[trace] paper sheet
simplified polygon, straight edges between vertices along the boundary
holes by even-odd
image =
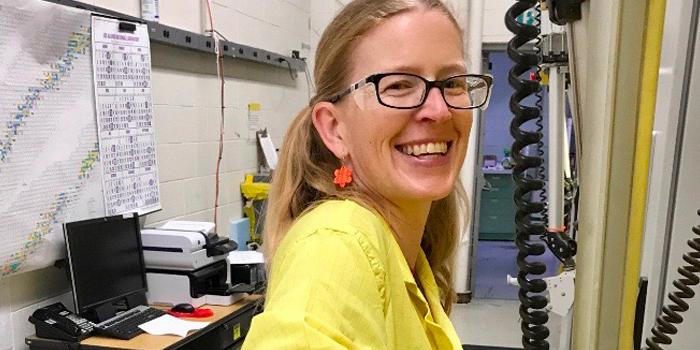
[[[199,330],[209,325],[209,322],[200,322],[183,320],[168,314],[167,314],[140,325],[139,328],[152,335],[165,335],[169,334],[184,337],[192,330]]]
[[[261,117],[261,104],[257,103],[248,103],[248,117],[247,121],[248,127],[248,139],[251,141],[255,141],[256,136],[256,132],[262,128]]]
[[[192,231],[209,233],[215,228],[215,224],[210,222],[190,221],[171,220],[162,225],[159,229],[170,230],[177,230]]]
[[[134,211],[143,214],[160,209],[160,196],[156,160],[151,89],[151,69],[150,46],[147,25],[134,23],[135,31],[120,30],[120,20],[95,16],[92,18],[93,38],[92,43],[97,119],[101,158],[104,164],[103,176],[105,203],[108,216]]]
[[[262,252],[252,251],[231,251],[228,256],[228,260],[230,264],[260,264],[264,263],[264,258]]]
[[[259,137],[259,141],[265,157],[266,162],[268,166],[271,170],[275,170],[278,160],[278,156],[272,140],[269,136],[263,137],[261,134]]]

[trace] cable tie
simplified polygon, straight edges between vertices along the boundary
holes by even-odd
[[[552,233],[565,233],[567,229],[566,226],[563,226],[559,227],[549,227],[547,228],[547,232]]]

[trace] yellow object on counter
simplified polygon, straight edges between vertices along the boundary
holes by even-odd
[[[269,183],[255,182],[253,180],[253,174],[246,174],[244,180],[244,181],[241,185],[241,191],[244,197],[249,200],[262,200],[267,198],[269,190],[270,185]]]
[[[254,207],[254,202],[267,200],[270,186],[270,183],[260,182],[254,182],[254,174],[246,174],[243,182],[241,185],[241,192],[245,199],[245,204],[242,209],[245,216],[249,218],[250,222],[250,240],[258,244],[262,243],[258,226],[258,216]]]
[[[451,323],[440,304],[439,291],[425,255],[420,251],[416,264],[417,283],[389,227],[381,217],[352,201],[326,201],[302,216],[292,227],[280,245],[272,261],[265,311],[254,318],[243,349],[461,349],[461,344]]]

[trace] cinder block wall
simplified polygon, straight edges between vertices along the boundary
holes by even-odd
[[[220,115],[219,83],[213,55],[209,55],[155,44],[152,48],[154,110],[156,130],[158,162],[163,210],[147,217],[146,224],[154,224],[171,219],[213,221],[215,173]],[[248,62],[226,59],[224,155],[220,175],[220,206],[217,225],[218,233],[228,234],[228,223],[232,219],[241,217],[241,198],[238,186],[244,174],[255,170],[257,159],[255,143],[248,139],[247,105],[254,102],[262,104],[261,126],[268,127],[275,144],[279,146],[289,121],[308,100],[307,82],[303,72],[299,72],[296,79],[292,79],[288,70]],[[294,50],[299,50],[304,58],[309,56],[310,0],[265,0],[259,1],[215,0],[212,7],[214,26],[223,36],[232,41],[288,55]],[[181,0],[177,1],[160,1],[160,23],[203,34],[209,27],[206,2],[201,0]],[[136,16],[140,13],[140,1],[93,0],[94,5],[111,8]]]
[[[152,45],[153,87],[154,111],[162,210],[147,216],[146,224],[155,224],[172,219],[213,221],[213,216],[216,160],[219,134],[219,88],[214,55],[160,45]],[[255,143],[248,140],[247,105],[253,102],[262,104],[261,125],[268,127],[275,145],[279,147],[289,121],[309,99],[305,75],[302,71],[294,81],[287,70],[228,58],[225,62],[225,146],[221,169],[220,204],[217,227],[220,234],[228,235],[230,219],[241,218],[242,204],[239,187],[245,173],[256,170],[257,159]],[[214,27],[229,40],[286,55],[298,49],[303,57],[310,57],[311,0],[213,0]],[[0,279],[0,349],[27,349],[23,338],[35,332],[27,317],[35,308],[60,300],[71,306],[70,289],[63,271],[52,267]],[[160,0],[160,23],[199,33],[209,28],[206,16],[206,3],[202,0]],[[83,2],[140,17],[140,0],[87,0]],[[332,17],[335,12],[326,10],[328,5],[341,6],[334,1],[313,0],[324,9],[319,14]],[[326,23],[326,18],[315,22]]]
[[[219,124],[219,84],[213,55],[159,45],[152,45],[153,91],[158,164],[161,189],[161,211],[148,215],[145,222],[150,225],[172,219],[213,221],[214,186]],[[228,224],[231,219],[240,218],[242,203],[239,188],[244,173],[255,170],[257,158],[255,144],[247,139],[247,104],[253,102],[262,103],[262,125],[267,127],[276,146],[280,147],[287,125],[308,99],[309,90],[302,71],[294,81],[286,70],[226,58],[224,70],[226,74],[225,146],[221,172],[220,208],[217,226],[220,234],[228,234]],[[213,0],[214,27],[229,40],[287,55],[298,49],[302,57],[307,57],[312,71],[316,46],[324,29],[333,17],[348,0]],[[62,270],[50,267],[0,279],[0,350],[27,349],[23,339],[34,332],[33,327],[26,319],[32,311],[51,302],[60,301],[70,305],[70,288]],[[199,33],[208,28],[205,0],[160,0],[160,23]],[[140,0],[83,0],[89,4],[107,8],[134,16],[140,16]],[[468,0],[446,0],[455,9],[464,9]]]

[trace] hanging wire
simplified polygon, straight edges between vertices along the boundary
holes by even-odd
[[[214,224],[217,225],[220,191],[220,173],[221,163],[223,156],[224,141],[225,101],[225,83],[223,61],[223,57],[220,48],[220,41],[219,36],[225,39],[214,27],[213,20],[211,0],[207,0],[206,3],[210,29],[208,30],[214,39],[214,44],[216,60],[217,75],[220,82],[220,127],[218,145],[218,152],[216,165],[215,182],[214,219]]]
[[[297,74],[296,76],[296,72],[293,69],[290,62],[286,58],[282,57],[278,59],[280,63],[281,62],[286,62],[292,80],[296,80]]]
[[[311,100],[311,96],[316,94],[315,93],[316,89],[312,78],[309,69],[308,63],[306,59],[302,59],[304,63],[304,71],[307,83],[307,90],[308,98],[309,102]]]

